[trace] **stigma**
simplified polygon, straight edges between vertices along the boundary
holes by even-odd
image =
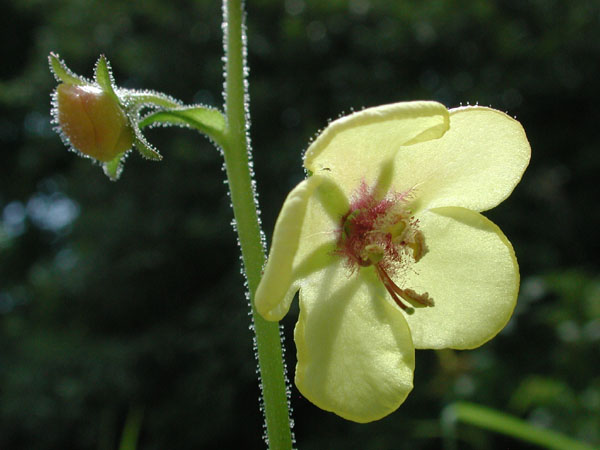
[[[342,217],[338,234],[336,254],[345,258],[347,266],[353,271],[366,267],[373,266],[378,277],[396,304],[408,315],[414,313],[414,307],[434,307],[434,301],[427,293],[419,294],[411,289],[400,288],[393,279],[401,270],[410,264],[417,263],[428,251],[423,233],[419,230],[418,223],[413,216],[408,206],[409,193],[401,194],[390,192],[383,198],[377,198],[374,193],[375,189],[371,189],[363,182],[355,194],[348,211]]]

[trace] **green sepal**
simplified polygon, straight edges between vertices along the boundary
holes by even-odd
[[[205,106],[196,105],[189,107],[158,111],[152,113],[143,118],[139,124],[140,128],[156,124],[167,125],[185,126],[198,130],[206,135],[217,143],[222,143],[225,135],[226,121],[222,112],[217,109]]]
[[[111,96],[116,102],[121,103],[113,88],[114,81],[110,67],[109,63],[104,55],[101,55],[98,60],[95,67],[95,79],[96,83],[100,86],[103,91]]]
[[[152,108],[179,108],[184,105],[178,100],[172,97],[162,93],[149,90],[118,89],[119,96],[127,106],[128,109],[134,111],[146,106]]]
[[[49,58],[49,62],[50,68],[55,77],[57,81],[72,85],[77,85],[82,86],[92,84],[84,78],[77,75],[67,67],[65,63],[61,60],[58,55],[54,53],[50,53]]]
[[[121,174],[123,169],[122,161],[124,157],[125,153],[121,153],[114,158],[110,161],[103,164],[103,169],[105,174],[109,177],[111,181],[117,181]]]
[[[151,160],[158,161],[162,160],[162,156],[145,138],[137,126],[135,129],[135,135],[134,144],[139,153],[144,157]]]

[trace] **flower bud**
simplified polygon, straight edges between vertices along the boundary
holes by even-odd
[[[134,140],[134,132],[129,124],[128,118],[116,98],[103,90],[99,87],[90,85],[79,85],[60,83],[56,91],[56,102],[57,110],[56,119],[62,131],[74,149],[101,162],[109,162],[132,147]]]

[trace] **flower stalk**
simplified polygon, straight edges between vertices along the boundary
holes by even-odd
[[[248,125],[246,118],[246,103],[248,96],[244,77],[245,57],[243,4],[241,0],[224,0],[223,6],[224,22],[224,44],[226,57],[225,70],[225,105],[226,125],[224,140],[222,144],[229,187],[250,297],[256,342],[256,349],[261,379],[262,397],[266,426],[266,440],[271,450],[288,449],[292,448],[292,437],[288,407],[288,401],[279,327],[278,323],[267,321],[257,314],[254,305],[254,295],[261,276],[261,272],[265,259],[265,250],[262,244],[260,226],[256,206],[256,196],[250,166],[250,151],[247,133]]]

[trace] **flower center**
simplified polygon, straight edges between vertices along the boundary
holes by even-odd
[[[419,294],[411,289],[401,289],[393,280],[389,273],[394,274],[411,260],[416,263],[428,252],[423,234],[418,228],[418,221],[415,220],[407,206],[407,194],[391,193],[381,200],[377,199],[372,191],[363,182],[356,194],[348,212],[342,217],[336,253],[346,258],[347,264],[352,270],[362,267],[374,266],[377,275],[396,304],[410,315],[415,310],[401,300],[414,305],[433,306],[434,302],[427,293]]]

